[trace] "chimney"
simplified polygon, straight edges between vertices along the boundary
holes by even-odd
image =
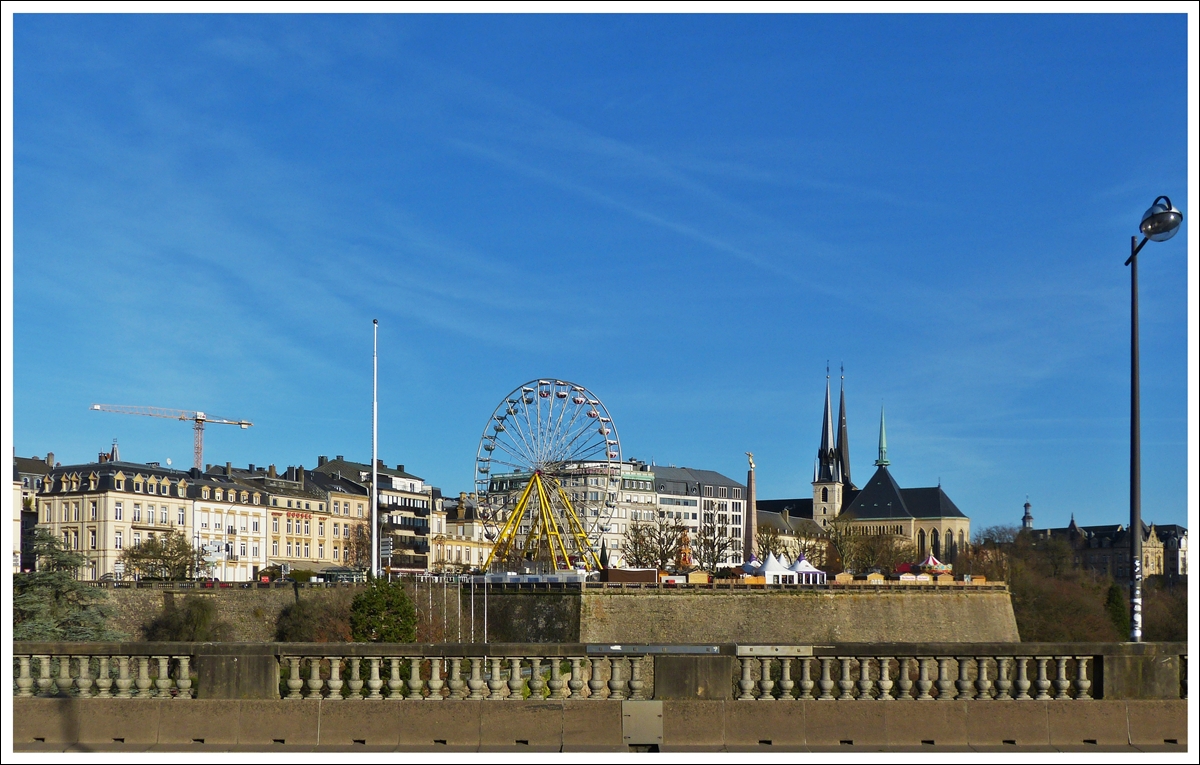
[[[269,465],[267,475],[271,478],[277,478],[277,473],[276,466],[273,464]]]
[[[53,468],[55,464],[54,459],[54,452],[48,452],[45,461],[49,467]]]
[[[321,467],[328,462],[327,456],[323,455],[318,455],[318,462],[317,467]]]
[[[228,476],[232,475],[232,471],[231,462],[226,461],[225,466],[225,475]]]
[[[206,463],[205,466],[205,472],[207,472],[211,469],[212,465],[210,463]]]
[[[303,489],[305,484],[305,470],[301,464],[297,469],[298,480],[301,488]]]
[[[396,467],[397,471],[401,472],[405,472],[405,468],[403,464],[398,464]]]
[[[248,468],[248,472],[253,473],[254,473],[256,467],[253,463],[249,463]]]
[[[382,459],[377,459],[377,467],[382,469],[386,469],[386,465],[384,463]]]
[[[108,454],[104,452],[98,452],[98,458],[97,463],[104,463],[108,461]]]
[[[344,456],[342,455],[337,455],[336,458],[338,461],[342,461],[344,460]]]

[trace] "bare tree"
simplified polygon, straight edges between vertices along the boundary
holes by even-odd
[[[691,544],[692,564],[701,570],[712,572],[722,565],[726,565],[730,554],[741,549],[742,540],[740,536],[727,536],[715,522],[712,513],[703,513],[694,539]]]
[[[667,570],[675,565],[681,556],[685,536],[687,529],[678,519],[660,518],[654,521],[629,524],[623,537],[622,548],[626,564],[635,568],[656,568],[660,570]]]
[[[356,569],[364,569],[369,568],[371,561],[371,539],[366,523],[356,523],[351,528],[351,535],[344,540],[344,564],[348,567]]]
[[[795,561],[798,557],[802,556],[815,566],[824,566],[828,557],[828,540],[823,537],[805,537],[783,534],[776,528],[769,526],[760,526],[756,538],[759,557],[764,559],[769,554],[774,554],[778,557],[784,555],[791,561]]]

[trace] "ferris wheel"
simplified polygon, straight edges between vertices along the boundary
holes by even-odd
[[[495,408],[485,427],[477,452],[475,475],[479,513],[493,547],[485,568],[499,570],[530,566],[540,571],[599,568],[596,546],[613,513],[621,474],[621,446],[610,414],[598,397],[582,385],[556,379],[534,379],[514,389]]]

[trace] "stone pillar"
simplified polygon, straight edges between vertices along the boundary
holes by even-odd
[[[744,518],[745,540],[743,556],[743,562],[758,557],[757,540],[756,486],[755,475],[755,469],[752,461],[748,471],[747,478],[747,499],[746,510]]]

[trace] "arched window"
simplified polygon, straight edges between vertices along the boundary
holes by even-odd
[[[918,545],[918,556],[923,560],[926,556],[926,536],[923,529],[918,531],[917,539]]]
[[[938,530],[935,529],[930,532],[930,542],[931,552],[934,557],[940,559],[942,555]]]
[[[828,487],[822,487],[821,492],[821,502],[828,502]]]

